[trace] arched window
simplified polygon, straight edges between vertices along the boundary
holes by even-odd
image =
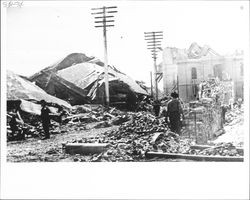
[[[191,73],[192,79],[197,79],[197,70],[194,66],[191,70]]]

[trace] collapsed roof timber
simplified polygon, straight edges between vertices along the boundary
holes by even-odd
[[[20,106],[21,110],[32,114],[39,115],[41,110],[41,105],[40,107],[39,101],[44,100],[54,107],[61,106],[68,109],[72,108],[70,104],[65,101],[48,94],[43,90],[29,81],[17,75],[10,71],[7,71],[7,108],[8,110],[13,108],[17,106]],[[50,108],[52,112],[56,112],[58,110],[52,107]]]
[[[103,103],[105,98],[104,81],[104,71],[103,69],[104,63],[94,57],[88,57],[84,54],[80,53],[74,53],[69,55],[55,64],[44,69],[30,77],[30,81],[34,82],[48,93],[69,102],[73,105],[88,103]],[[135,81],[114,67],[109,66],[109,79],[110,101],[111,105],[115,105],[121,103],[134,103],[137,96],[148,95],[148,92],[144,89]]]

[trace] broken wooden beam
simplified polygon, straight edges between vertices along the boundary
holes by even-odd
[[[224,156],[213,156],[199,155],[181,154],[172,153],[154,152],[147,152],[146,155],[147,158],[159,157],[169,159],[184,159],[188,160],[203,161],[220,162],[243,162],[244,160],[244,158],[242,157]]]
[[[195,149],[202,150],[213,147],[209,145],[193,145],[189,147],[192,149]]]
[[[69,143],[65,145],[65,152],[69,154],[85,154],[83,155],[90,154],[96,154],[101,153],[107,150],[108,144],[106,143]]]

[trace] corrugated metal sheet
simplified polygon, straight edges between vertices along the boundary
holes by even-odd
[[[62,105],[68,108],[71,108],[71,105],[65,101],[62,100],[48,94],[43,90],[39,87],[29,81],[24,79],[10,71],[7,71],[7,100],[17,100],[21,99],[32,100],[38,100],[36,101],[44,100],[48,102],[53,103],[60,105]]]
[[[42,108],[40,104],[36,104],[32,102],[28,101],[22,99],[21,102],[20,106],[21,110],[26,112],[29,113],[36,115],[41,115],[41,108]],[[55,114],[57,114],[58,109],[54,107],[49,107],[50,111]]]
[[[97,80],[101,81],[102,80],[104,79],[104,68],[101,66],[91,63],[80,63],[62,70],[58,71],[57,74],[64,79],[75,84],[77,86],[83,89],[85,89],[86,88]],[[110,68],[109,69],[109,75],[110,81],[111,81],[115,79],[121,81],[126,84],[129,85],[130,89],[137,93],[148,95],[148,93],[137,84],[133,79],[126,75],[116,71],[114,69]]]

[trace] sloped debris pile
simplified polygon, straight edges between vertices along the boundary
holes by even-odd
[[[129,120],[130,120],[130,114],[129,112],[125,112],[118,110],[115,108],[111,108],[107,109],[103,106],[98,104],[97,105],[85,104],[87,105],[75,106],[74,107],[74,108],[69,116],[64,119],[63,122],[66,123],[74,124],[78,122],[86,122],[84,123],[98,122],[95,127],[96,128],[108,127],[114,125],[119,125]]]
[[[215,155],[226,156],[243,156],[243,152],[238,150],[236,147],[229,143],[222,143],[218,145],[203,150],[199,150],[191,148],[194,143],[191,139],[185,139],[174,133],[168,130],[160,120],[152,117],[151,115],[147,118],[142,113],[138,113],[134,115],[134,120],[119,127],[119,129],[106,132],[100,137],[83,138],[79,140],[70,141],[70,143],[109,143],[108,150],[98,154],[81,155],[79,154],[75,155],[74,161],[83,162],[113,162],[136,161],[145,161],[149,160],[146,158],[147,152],[160,152],[164,153],[185,154],[213,156]],[[143,123],[148,121],[154,124],[152,130],[156,129],[157,126],[162,127],[159,132],[151,131],[153,132],[147,131],[147,126]],[[136,124],[142,127],[145,126],[145,129],[140,130],[136,131],[135,124]]]
[[[191,142],[191,140],[186,139],[182,139],[176,134],[172,132],[167,132],[167,134],[164,134],[160,135],[160,136],[153,145],[153,151],[168,153],[180,153],[185,154],[189,153]]]
[[[233,96],[233,85],[231,81],[221,81],[217,78],[212,78],[201,82],[199,88],[200,86],[200,99],[204,99],[209,98],[213,99],[215,102],[221,105],[224,104],[228,105],[232,100]]]
[[[51,134],[57,134],[69,132],[74,131],[80,131],[88,129],[88,124],[96,122],[94,128],[98,128],[109,127],[115,125],[120,125],[125,122],[131,120],[131,113],[118,110],[115,108],[111,108],[107,110],[104,106],[100,105],[90,105],[86,104],[88,105],[74,106],[72,110],[68,110],[62,115],[61,120],[57,119],[56,116],[52,116],[50,131]],[[29,138],[34,137],[34,138],[41,137],[43,132],[43,128],[41,122],[40,116],[20,111],[20,115],[25,123],[21,124],[18,124],[19,129],[19,133],[13,136],[9,126],[7,126],[8,130],[7,131],[7,137],[8,141],[20,140],[16,135],[25,135],[25,138]],[[11,114],[8,113],[7,124],[9,124]],[[22,136],[21,140],[24,139]]]
[[[110,162],[129,161],[146,161],[146,152],[151,151],[174,152],[179,152],[183,153],[188,151],[188,145],[190,142],[186,139],[183,141],[178,135],[174,133],[169,131],[164,122],[164,120],[158,119],[152,115],[144,112],[134,113],[131,121],[124,124],[120,126],[118,130],[109,131],[104,133],[103,136],[96,138],[84,138],[80,140],[74,140],[69,143],[108,143],[109,147],[107,151],[100,154],[96,154],[92,155],[84,156],[77,155],[76,161],[106,161]]]
[[[171,132],[162,133],[164,136],[159,137],[155,143],[152,139],[154,134],[143,133],[126,135],[122,137],[115,131],[107,133],[106,137],[98,138],[90,138],[86,139],[86,138],[79,140],[71,141],[72,143],[76,142],[81,143],[109,143],[108,151],[98,154],[89,155],[85,156],[77,155],[77,159],[74,161],[91,162],[114,162],[135,161],[147,161],[146,153],[150,151],[164,152],[173,153],[188,153],[190,145],[190,141],[186,139],[184,140],[180,139],[179,136]]]
[[[190,154],[202,155],[217,156],[243,156],[243,151],[242,151],[238,149],[231,143],[220,143],[216,145],[211,147],[212,148],[207,148],[203,150],[191,149],[189,151]]]
[[[247,130],[244,127],[244,107],[243,104],[241,108],[235,107],[231,109],[227,109],[225,116],[225,123],[223,129],[224,127],[224,134],[217,138],[216,139],[213,143],[230,142],[235,145],[238,146],[242,147],[244,144],[244,136],[248,133],[244,132]]]
[[[7,141],[11,141],[20,140],[24,139],[24,137],[20,138],[20,134],[23,135],[24,133],[26,139],[27,138],[41,138],[44,131],[41,123],[37,123],[37,125],[36,126],[32,126],[25,123],[26,124],[23,124],[21,128],[19,125],[19,133],[17,133],[13,135],[8,125],[7,128]],[[58,123],[52,122],[50,126],[51,127],[51,131],[49,132],[53,135],[54,134],[59,134],[64,131],[59,125]]]
[[[225,117],[225,125],[232,125],[243,122],[244,120],[244,108],[243,106],[240,108],[227,109],[227,111]]]

